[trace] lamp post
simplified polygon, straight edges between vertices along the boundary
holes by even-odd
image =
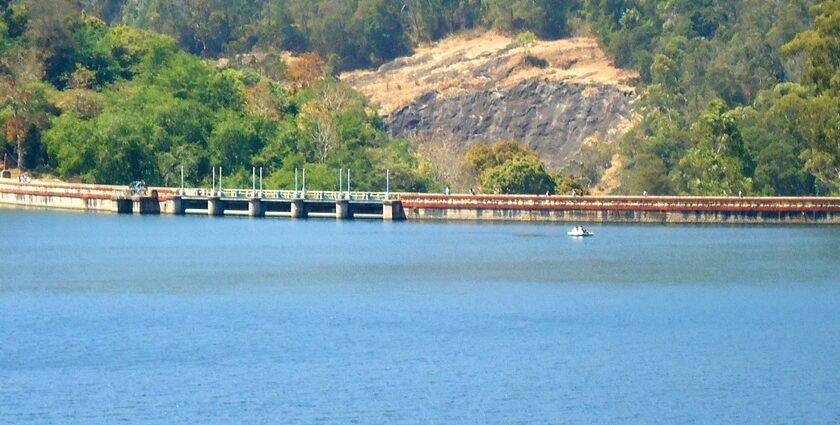
[[[388,200],[390,199],[390,170],[386,168],[386,190],[385,199]]]

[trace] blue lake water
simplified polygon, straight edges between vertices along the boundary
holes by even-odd
[[[570,225],[544,224],[404,223],[103,215],[0,209],[0,424],[183,423],[232,424],[840,424],[840,227],[591,225],[598,236],[581,241],[564,236]]]

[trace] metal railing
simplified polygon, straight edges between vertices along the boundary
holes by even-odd
[[[357,191],[349,192],[306,190],[308,191],[280,190],[272,190],[232,189],[213,190],[206,188],[190,188],[184,190],[186,197],[200,197],[217,196],[228,199],[246,200],[256,198],[260,198],[266,200],[291,200],[296,199],[332,201],[346,200],[351,201],[360,201],[381,202],[387,200],[398,200],[400,195],[395,193],[375,192],[363,192]]]

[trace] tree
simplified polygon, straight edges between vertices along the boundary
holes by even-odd
[[[707,109],[691,127],[690,133],[693,146],[680,161],[674,177],[680,190],[686,194],[715,195],[731,195],[741,192],[748,192],[753,188],[750,174],[741,136],[735,119],[722,101],[716,100],[711,103]]]
[[[20,170],[24,169],[23,157],[25,148],[23,143],[29,131],[32,111],[32,93],[28,90],[20,85],[16,79],[12,77],[7,77],[0,85],[0,103],[6,110],[4,123],[6,139],[14,142],[17,152],[17,165]]]
[[[320,55],[314,52],[309,52],[299,56],[296,61],[290,63],[287,71],[286,78],[291,81],[294,91],[299,91],[307,87],[317,80],[323,78],[325,74],[325,63]]]
[[[554,192],[555,188],[554,182],[536,153],[532,150],[514,141],[500,141],[491,145],[475,144],[467,152],[463,160],[463,167],[480,186],[481,192],[498,193],[521,193],[542,194],[548,192]]]
[[[526,32],[521,32],[514,38],[513,43],[514,46],[523,47],[526,57],[530,55],[529,49],[533,47],[537,40],[536,36],[533,32],[525,31]]]
[[[37,47],[44,64],[47,80],[60,88],[64,87],[63,76],[67,73],[74,72],[76,65],[75,59],[76,43],[70,28],[80,18],[80,9],[78,3],[74,0],[60,0],[50,1],[28,0],[27,9],[30,19],[27,33]]]
[[[783,52],[788,55],[803,53],[807,56],[807,63],[805,77],[806,82],[814,85],[819,93],[826,90],[830,90],[836,93],[840,88],[840,35],[837,30],[840,25],[840,0],[822,0],[813,7],[812,11],[816,16],[813,30],[808,31],[798,34],[795,39],[783,47]]]
[[[801,133],[809,146],[809,150],[802,155],[806,160],[806,169],[827,189],[835,193],[840,192],[840,99],[840,34],[837,30],[840,26],[840,0],[825,0],[814,6],[813,12],[817,15],[813,30],[798,34],[792,42],[784,46],[783,50],[789,55],[800,53],[805,54],[807,64],[803,81],[814,89],[814,95],[806,99],[803,118],[800,122]]]
[[[555,190],[555,183],[546,171],[542,162],[535,158],[523,156],[508,160],[501,164],[487,169],[483,171],[480,178],[481,186],[484,191],[499,194],[544,194]]]

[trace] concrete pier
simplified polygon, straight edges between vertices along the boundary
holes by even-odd
[[[253,197],[248,199],[248,215],[251,217],[263,217],[265,214],[265,209],[261,198],[257,197]]]
[[[185,212],[184,204],[183,200],[181,196],[172,196],[161,202],[161,212],[166,214],[175,215],[183,215]]]
[[[348,200],[337,200],[336,203],[336,219],[349,219],[353,217],[352,213],[351,206]]]
[[[224,201],[220,197],[216,196],[211,196],[207,198],[207,214],[210,216],[222,216],[224,213]]]
[[[388,221],[396,221],[405,219],[405,213],[401,201],[387,200],[383,202],[383,220]]]
[[[132,202],[132,212],[135,214],[139,214],[143,215],[148,214],[160,214],[161,210],[159,201],[156,196],[134,196],[131,198]]]
[[[302,199],[291,199],[291,218],[308,218],[308,213],[305,201]]]

